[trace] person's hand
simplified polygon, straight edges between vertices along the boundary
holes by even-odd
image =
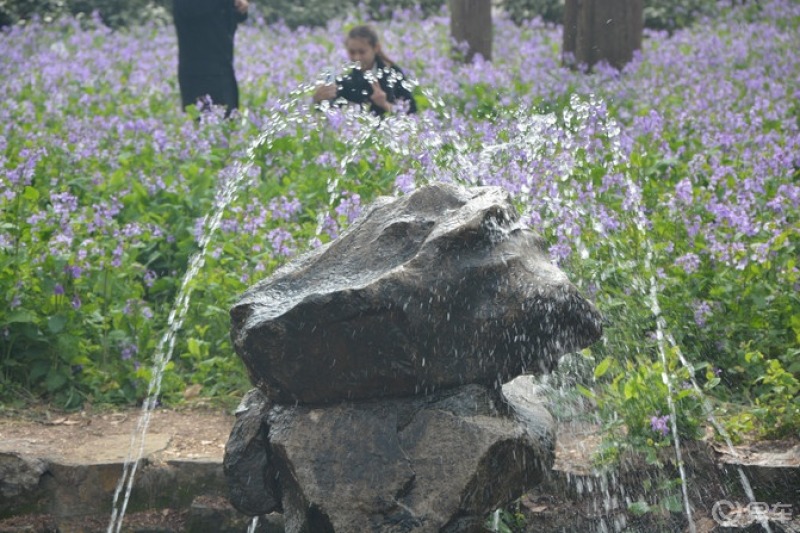
[[[387,111],[391,111],[391,106],[387,99],[387,95],[381,87],[378,81],[374,81],[372,84],[373,93],[370,97],[371,101],[377,106]]]
[[[336,98],[337,88],[335,84],[327,84],[318,86],[313,96],[313,100],[316,102],[320,102],[324,100],[330,100]]]
[[[234,4],[236,11],[240,13],[241,14],[245,14],[248,10],[249,4],[248,0],[234,0]]]

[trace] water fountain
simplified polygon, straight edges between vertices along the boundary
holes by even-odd
[[[488,511],[506,504],[543,479],[553,461],[552,421],[546,411],[522,405],[513,394],[498,394],[502,385],[521,373],[551,370],[560,355],[589,345],[601,335],[601,317],[547,258],[540,238],[521,225],[509,196],[497,187],[471,188],[439,184],[423,187],[400,199],[379,198],[340,238],[291,262],[246,292],[232,309],[232,339],[256,387],[243,402],[226,451],[225,466],[234,505],[247,514],[257,515],[282,509],[288,531],[392,531],[478,531]]]
[[[265,385],[268,392],[261,397],[257,395],[250,397],[251,407],[247,410],[251,413],[258,413],[253,417],[258,421],[250,423],[259,425],[271,416],[275,418],[275,413],[271,404],[276,398],[282,402],[292,404],[296,401],[313,404],[334,402],[343,399],[347,401],[375,401],[375,395],[380,396],[388,389],[392,389],[391,380],[379,381],[379,391],[371,390],[360,391],[356,396],[349,395],[354,390],[348,386],[348,394],[343,398],[339,395],[344,391],[324,390],[324,386],[328,385],[331,380],[319,379],[310,390],[299,391],[287,389],[284,383]],[[458,168],[453,170],[458,176],[467,177],[470,182],[475,181],[480,182],[484,179],[478,176],[485,176],[491,172],[492,164],[492,158],[498,155],[507,155],[513,149],[524,147],[527,154],[533,154],[537,157],[541,157],[540,150],[542,145],[538,145],[536,137],[549,127],[553,127],[553,122],[546,118],[532,121],[527,124],[529,131],[522,131],[511,137],[509,141],[501,145],[494,145],[486,146],[482,152],[478,164],[474,164],[467,154],[468,149],[465,145],[451,144],[455,149],[455,158],[458,162]],[[137,459],[132,455],[126,465],[126,476],[128,476],[128,485],[122,505],[121,510],[117,511],[117,497],[123,492],[124,478],[120,482],[115,499],[115,511],[108,531],[119,530],[124,512],[125,503],[130,495],[130,489]],[[174,335],[180,325],[181,306],[188,304],[188,294],[184,295],[182,290],[176,304],[176,310],[170,318],[170,332],[166,334],[160,345],[158,354],[170,353],[174,342]],[[439,401],[444,401],[444,397],[438,395],[451,386],[456,386],[452,383],[429,383],[423,379],[423,383],[414,380],[413,393],[428,392],[434,404]],[[151,400],[156,397],[158,388],[151,385],[150,401],[146,401],[143,405],[143,413],[140,428],[137,432],[143,440],[147,427],[148,413],[152,409]],[[684,510],[688,522],[692,524],[692,514],[690,498],[686,491],[688,484],[686,474],[681,472]],[[353,158],[360,145],[366,141],[367,130],[362,130],[363,135],[358,137],[352,145],[349,155],[340,165],[339,173],[342,174],[346,171],[347,161]],[[555,206],[560,203],[575,203],[575,194],[569,190],[568,181],[566,185],[562,185],[563,196],[550,198],[546,201],[553,202]],[[660,342],[668,342],[674,347],[676,346],[670,335],[667,327],[663,320],[658,320],[658,326],[662,336]],[[266,133],[252,145],[249,152],[250,162],[252,162],[252,156],[257,146],[262,146],[269,143],[272,134]],[[330,209],[338,193],[336,185],[337,175],[329,179]],[[406,384],[395,390],[389,390],[390,394],[396,396],[411,393],[411,387]],[[389,145],[393,141],[381,138],[381,125],[370,130],[369,134]],[[276,114],[273,129],[283,127],[286,123],[286,115]],[[162,368],[169,360],[169,355],[161,355],[156,358],[156,368]],[[569,164],[562,161],[558,172],[564,175],[568,175],[570,171]],[[503,402],[493,397],[491,401],[494,410],[502,411]],[[675,442],[675,449],[678,456],[677,465],[683,465],[684,461],[680,456],[681,452],[680,443]],[[242,178],[249,163],[242,166],[237,174],[239,178],[235,182],[240,183]],[[521,368],[510,371],[506,368],[502,378],[507,378],[522,370]],[[531,197],[532,193],[530,188],[519,191],[523,199]],[[312,417],[313,409],[306,413],[299,414],[295,412],[290,416],[301,417]],[[655,296],[650,292],[648,296],[657,311],[657,290]],[[130,449],[135,450],[141,441],[135,435]],[[749,485],[747,477],[740,471],[740,477],[745,488]],[[334,369],[342,361],[335,359],[329,362]],[[431,147],[435,150],[437,146],[448,144],[449,140],[444,140],[437,145],[434,143]],[[409,148],[397,146],[395,150],[409,152]],[[422,358],[421,363],[428,367],[429,358]],[[406,504],[400,502],[393,502],[399,508]],[[493,375],[491,386],[495,386],[497,381]],[[202,265],[203,251],[197,261]],[[344,416],[352,418],[356,416],[352,412]],[[213,225],[208,223],[209,233],[213,230]],[[319,373],[327,376],[328,368]],[[641,205],[633,211],[641,213]],[[748,494],[749,501],[754,501],[752,494]],[[257,516],[264,508],[260,508],[257,513],[250,513]],[[234,193],[238,184],[229,189]],[[526,219],[529,213],[525,212],[521,218]],[[646,238],[646,229],[642,226],[642,232]],[[323,385],[324,392],[320,392],[319,385]],[[370,325],[368,324],[361,329],[368,330]],[[411,130],[415,127],[412,122],[409,122]],[[161,372],[155,371],[154,376],[159,376]],[[270,372],[265,372],[264,377],[270,376]],[[684,360],[683,364],[689,367],[689,363]],[[436,102],[436,98],[431,98],[431,102]],[[653,312],[658,319],[658,311]],[[526,365],[527,369],[536,365]],[[480,165],[486,165],[487,168],[480,168]],[[470,401],[476,401],[474,395]],[[613,130],[609,136],[613,138]],[[523,202],[529,206],[531,202]],[[364,370],[360,366],[357,371]],[[607,490],[612,493],[614,488]],[[576,203],[576,209],[581,209]],[[172,327],[172,324],[177,324],[177,327]],[[270,383],[267,378],[264,383]],[[655,287],[651,282],[650,288]],[[191,265],[195,265],[194,258]],[[696,382],[693,387],[698,388]],[[412,409],[419,409],[418,405]],[[676,434],[675,427],[672,434]],[[733,449],[729,441],[729,448]],[[613,526],[606,526],[613,530]],[[364,395],[359,398],[359,394]],[[293,120],[290,116],[289,120]],[[552,365],[552,361],[548,364]]]

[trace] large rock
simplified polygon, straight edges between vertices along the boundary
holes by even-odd
[[[39,504],[45,499],[45,492],[42,488],[41,480],[46,475],[49,465],[45,460],[37,457],[31,457],[21,453],[0,451],[0,518],[22,514],[30,508],[36,509]]]
[[[280,494],[276,478],[277,474],[269,459],[267,427],[264,423],[264,417],[270,407],[270,403],[256,388],[246,394],[236,411],[236,420],[227,444],[223,464],[223,469],[228,483],[230,500],[236,503],[237,509],[250,516],[261,516],[280,509]]]
[[[362,531],[399,532],[457,532],[480,531],[488,512],[507,504],[541,481],[553,463],[553,423],[549,415],[533,422],[534,431],[506,413],[507,407],[498,400],[494,390],[476,385],[469,385],[423,397],[385,400],[321,407],[271,405],[267,400],[253,401],[253,392],[239,414],[226,451],[225,465],[254,464],[268,457],[268,464],[253,473],[262,483],[244,486],[237,480],[231,480],[237,489],[230,501],[243,512],[278,510],[253,505],[259,498],[272,502],[280,495],[287,533],[308,532],[320,533]],[[261,431],[268,433],[267,448],[259,451]],[[226,469],[227,476],[240,476],[240,469]],[[258,474],[268,472],[268,482]]]
[[[269,278],[248,290],[232,308],[232,340],[253,381],[273,402],[309,404],[419,394],[470,383],[496,386],[526,371],[548,371],[561,354],[585,347],[601,336],[601,318],[595,309],[549,260],[541,238],[518,224],[518,216],[508,195],[497,187],[465,189],[438,183],[398,199],[384,198],[377,201],[338,239],[286,265]]]

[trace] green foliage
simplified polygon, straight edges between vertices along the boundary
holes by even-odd
[[[680,478],[672,479],[664,478],[663,473],[654,479],[643,479],[642,486],[637,488],[643,493],[639,498],[628,503],[628,510],[633,516],[638,517],[648,516],[652,520],[651,527],[658,527],[658,531],[665,531],[670,529],[668,519],[670,513],[680,513],[684,511],[682,498],[680,490],[681,482]]]
[[[25,21],[35,17],[50,20],[66,16],[88,17],[94,12],[98,13],[104,24],[116,28],[140,24],[150,21],[169,22],[171,18],[171,0],[43,0],[0,0],[0,27]],[[375,20],[384,20],[391,17],[394,11],[401,9],[419,9],[425,14],[439,13],[446,4],[446,0],[366,0],[271,0],[267,2],[251,2],[252,12],[260,14],[270,23],[282,21],[291,28],[323,26],[335,18],[345,16],[358,6],[364,6],[369,17]]]
[[[171,0],[131,0],[123,2],[115,0],[0,0],[0,27],[24,21],[36,16],[46,19],[53,19],[67,15],[87,17],[96,11],[106,25],[115,28],[139,24],[148,21],[169,22]],[[363,6],[368,17],[374,20],[387,20],[398,9],[417,9],[426,15],[440,13],[447,4],[445,0],[271,0],[267,2],[252,2],[253,13],[259,12],[268,22],[284,21],[290,28],[325,26],[329,21],[347,14],[357,6]],[[716,2],[712,0],[646,0],[644,12],[645,26],[649,28],[672,31],[688,26],[702,16],[716,13]],[[564,0],[501,0],[500,5],[516,23],[538,17],[548,22],[560,24],[563,18]]]
[[[425,14],[438,13],[446,4],[446,0],[424,0],[420,1],[408,0],[337,0],[275,0],[257,6],[268,22],[284,21],[290,28],[324,26],[332,19],[344,16],[357,6],[363,6],[368,16],[375,20],[384,20],[391,17],[394,11],[401,9],[419,9]]]
[[[606,357],[595,367],[595,378],[598,382],[594,392],[581,386],[582,393],[596,402],[606,426],[607,437],[600,461],[614,461],[626,450],[642,453],[650,464],[660,464],[659,450],[671,446],[673,429],[672,418],[677,413],[677,431],[682,438],[691,440],[699,438],[704,417],[702,398],[692,387],[687,369],[683,367],[673,353],[669,355],[667,371],[660,361],[656,362],[641,358],[620,363],[611,357]],[[716,384],[709,380],[704,387],[708,392]],[[673,402],[674,410],[669,406]]]
[[[759,351],[746,350],[743,355],[742,373],[748,377],[745,390],[752,395],[755,406],[753,409],[731,413],[723,419],[729,433],[737,437],[748,435],[759,438],[781,438],[797,432],[800,425],[800,382],[795,375],[787,371],[778,359],[768,359]],[[793,360],[797,360],[797,352],[795,351]]]
[[[769,231],[769,238],[752,238],[722,224],[714,235],[688,235],[685,222],[694,216],[701,225],[716,221],[705,205],[730,193],[726,186],[749,178],[736,150],[707,147],[681,114],[687,97],[670,90],[661,110],[664,132],[624,139],[631,147],[622,158],[614,131],[636,132],[632,123],[651,112],[631,89],[637,78],[660,79],[665,74],[643,61],[639,71],[604,80],[551,69],[548,76],[561,76],[554,91],[528,78],[515,57],[501,57],[481,71],[509,76],[501,84],[467,66],[447,64],[435,74],[456,89],[443,94],[417,89],[424,129],[392,132],[393,144],[377,140],[384,131],[363,117],[295,114],[276,137],[254,149],[254,166],[242,183],[241,192],[221,214],[224,224],[212,235],[204,263],[188,285],[193,297],[161,387],[164,402],[180,401],[186,385],[197,384],[211,397],[239,396],[250,385],[228,337],[230,304],[252,283],[266,277],[290,256],[266,236],[283,231],[293,253],[303,252],[313,241],[328,242],[351,221],[347,205],[366,204],[380,194],[400,194],[394,180],[408,174],[412,185],[428,178],[460,176],[513,189],[520,209],[542,217],[537,228],[548,245],[565,241],[575,252],[559,263],[571,280],[594,301],[607,319],[603,341],[581,355],[580,363],[595,359],[594,373],[568,392],[599,408],[608,429],[604,461],[633,451],[660,465],[673,440],[669,387],[678,417],[674,422],[681,439],[698,438],[706,419],[704,396],[732,433],[777,437],[797,431],[800,322],[797,213],[773,233],[765,200],[755,206],[754,221]],[[8,114],[17,127],[2,149],[8,169],[33,160],[30,181],[3,195],[0,222],[7,239],[0,254],[0,298],[13,304],[0,309],[0,395],[5,402],[21,390],[71,408],[89,402],[133,403],[141,400],[152,373],[152,361],[191,258],[198,250],[197,227],[214,208],[223,179],[263,130],[283,121],[290,111],[268,114],[269,90],[249,78],[242,105],[251,114],[226,122],[177,111],[175,80],[155,84],[162,90],[133,92],[124,82],[139,73],[127,58],[114,57],[116,85],[99,76],[83,83],[66,78],[57,114],[36,73]],[[80,35],[80,25],[66,25],[43,35],[40,48],[79,56],[78,47],[107,52],[108,34],[102,30]],[[52,199],[53,193],[73,195],[83,210],[70,214],[71,244],[51,250],[66,222]],[[729,261],[715,260],[709,252],[714,239],[741,244]],[[514,189],[531,174],[548,186],[549,196]],[[689,178],[694,201],[674,207],[676,186]],[[267,42],[278,29],[247,28],[249,44]],[[298,211],[282,219],[269,204],[297,200]],[[491,150],[518,139],[520,131],[530,132],[523,150]],[[130,30],[138,47],[155,36],[153,27]],[[614,218],[614,230],[603,229],[593,205]],[[549,38],[541,49],[557,64],[557,40]],[[82,253],[90,264],[79,276],[68,273]],[[692,251],[699,255],[694,269],[682,268],[679,259]],[[321,34],[297,32],[290,34],[300,48],[304,39],[322,40]],[[649,500],[632,510],[646,512],[670,505]],[[781,134],[779,120],[765,121],[765,136]],[[290,88],[302,81],[293,66],[285,66]],[[629,192],[640,192],[643,226]],[[736,169],[716,183],[714,173],[723,166]],[[776,176],[765,183],[772,188],[793,177]],[[348,137],[353,131],[371,131],[355,144]],[[98,145],[76,158],[90,136]],[[505,31],[534,32],[506,23]],[[759,160],[770,161],[773,154],[759,151]],[[441,31],[441,50],[447,49],[446,32]],[[159,149],[160,138],[176,141]],[[510,528],[513,515],[500,518]],[[763,63],[759,56],[740,61]],[[103,213],[119,209],[108,221]],[[652,46],[668,46],[654,37]]]
[[[0,0],[0,27],[26,21],[34,17],[38,17],[44,20],[50,20],[66,16],[74,16],[87,17],[97,12],[105,25],[115,28],[139,24],[149,21],[168,21],[170,17],[169,11],[171,4],[171,0],[36,0]]]
[[[504,9],[509,15],[514,22],[518,23],[538,17],[547,22],[559,24],[563,22],[564,6],[564,0],[503,0],[502,5]]]
[[[519,509],[519,504],[517,503],[512,508],[506,509],[498,509],[492,512],[488,517],[484,525],[485,529],[494,533],[515,533],[524,531],[526,520],[524,515]]]
[[[652,29],[672,31],[689,26],[702,16],[713,15],[716,11],[716,0],[644,0],[644,26]],[[512,19],[518,23],[538,17],[547,22],[558,24],[562,24],[565,4],[564,0],[503,0],[502,5]]]

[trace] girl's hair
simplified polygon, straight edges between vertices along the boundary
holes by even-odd
[[[347,39],[362,39],[366,41],[374,48],[378,46],[379,42],[379,38],[377,33],[370,25],[359,25],[354,27],[348,32]],[[388,58],[381,48],[375,54],[388,66],[392,66],[393,62]]]

